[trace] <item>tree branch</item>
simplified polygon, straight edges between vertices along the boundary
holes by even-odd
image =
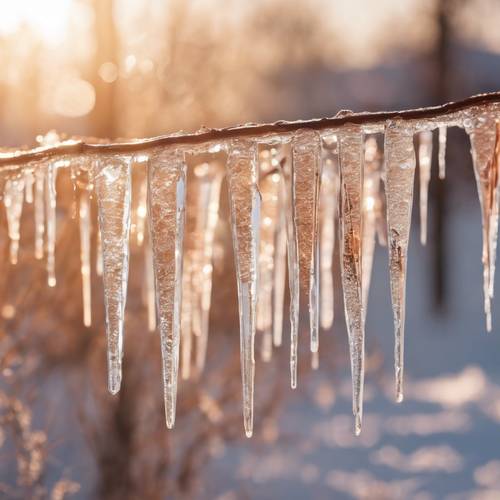
[[[289,121],[279,121],[268,124],[248,124],[219,129],[205,129],[192,133],[178,133],[137,140],[110,142],[101,141],[92,143],[90,139],[73,139],[62,142],[54,146],[0,153],[0,168],[6,170],[29,162],[38,161],[58,156],[91,153],[117,153],[128,154],[147,150],[151,148],[162,146],[171,146],[196,145],[241,137],[263,136],[269,134],[287,134],[302,129],[321,130],[338,127],[348,123],[363,125],[377,124],[390,119],[415,120],[422,119],[435,119],[449,115],[473,106],[485,105],[496,102],[500,104],[500,91],[491,93],[475,95],[466,99],[437,106],[400,111],[351,113],[341,112],[336,117],[307,120]]]

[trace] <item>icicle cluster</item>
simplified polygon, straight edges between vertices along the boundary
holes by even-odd
[[[84,325],[92,325],[91,268],[102,278],[104,286],[109,391],[114,394],[120,390],[130,246],[131,241],[144,251],[144,298],[150,330],[158,329],[162,356],[166,425],[174,426],[179,369],[183,379],[201,375],[204,368],[208,344],[214,250],[222,181],[227,180],[239,307],[240,348],[245,435],[252,436],[255,368],[255,341],[258,336],[261,359],[266,363],[283,343],[284,313],[288,273],[291,387],[298,386],[299,334],[308,329],[313,368],[318,366],[320,331],[331,329],[334,319],[333,257],[338,234],[339,261],[352,373],[353,407],[356,435],[361,431],[363,407],[365,324],[375,243],[388,247],[389,277],[394,320],[395,350],[395,400],[403,401],[405,305],[406,276],[415,172],[418,157],[420,241],[427,244],[428,191],[432,173],[433,140],[438,144],[438,177],[444,179],[447,127],[462,126],[470,138],[473,164],[481,207],[483,233],[484,303],[487,329],[491,331],[491,301],[493,297],[499,210],[500,117],[498,104],[489,104],[423,121],[397,119],[365,126],[348,123],[336,129],[301,129],[292,134],[239,138],[224,143],[193,147],[164,147],[129,156],[107,154],[49,159],[7,171],[4,177],[3,198],[10,241],[10,263],[17,264],[20,241],[20,223],[24,203],[34,204],[35,258],[46,260],[48,286],[55,286],[56,192],[58,170],[69,166],[76,191],[80,234],[80,250]],[[205,158],[188,169],[188,157],[195,153]],[[92,219],[91,199],[95,196],[98,209],[97,225]],[[91,262],[91,242],[96,242],[96,262]]]

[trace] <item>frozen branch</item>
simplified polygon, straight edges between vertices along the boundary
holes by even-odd
[[[194,145],[225,140],[238,137],[249,137],[273,134],[277,135],[291,133],[300,129],[322,130],[339,127],[348,123],[362,125],[376,124],[391,119],[413,120],[424,119],[437,119],[455,113],[473,106],[478,106],[500,101],[500,91],[491,93],[475,95],[460,101],[448,103],[438,106],[399,111],[368,112],[352,113],[340,112],[334,117],[308,120],[286,121],[279,121],[268,124],[248,124],[218,129],[203,129],[192,133],[178,133],[137,140],[110,142],[94,142],[90,139],[71,139],[60,143],[54,146],[46,146],[30,149],[0,153],[0,168],[7,169],[30,162],[70,154],[95,153],[121,153],[126,154],[144,151],[158,146],[189,145]]]

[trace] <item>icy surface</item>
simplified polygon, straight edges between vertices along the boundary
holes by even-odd
[[[387,216],[389,247],[389,269],[395,333],[395,357],[396,401],[403,401],[404,340],[406,275],[408,244],[410,231],[415,165],[415,155],[413,141],[413,130],[396,121],[387,123],[385,135],[385,179],[387,206]]]

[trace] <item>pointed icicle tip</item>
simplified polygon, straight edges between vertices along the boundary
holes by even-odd
[[[362,417],[361,413],[357,413],[353,416],[355,417],[355,421],[354,430],[355,436],[359,436],[361,434],[362,424]]]

